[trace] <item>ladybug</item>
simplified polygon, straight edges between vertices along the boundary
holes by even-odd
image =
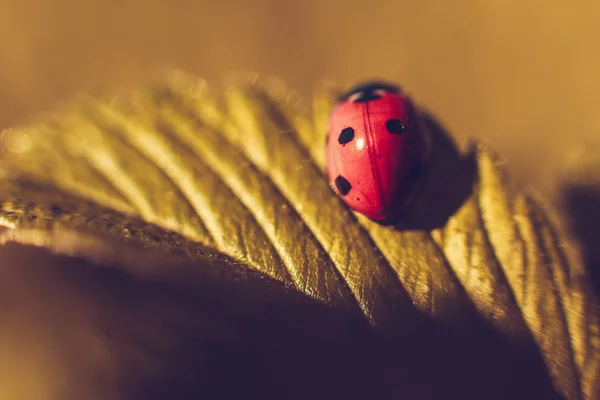
[[[339,98],[330,115],[326,143],[326,169],[329,183],[334,192],[352,209],[380,222],[392,222],[401,217],[407,207],[417,195],[426,180],[430,150],[430,141],[426,131],[421,125],[415,106],[409,97],[396,85],[380,82],[368,82],[354,87]]]

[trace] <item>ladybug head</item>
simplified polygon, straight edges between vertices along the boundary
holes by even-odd
[[[380,81],[373,81],[369,82],[363,83],[354,86],[339,97],[338,101],[343,101],[350,100],[354,102],[365,102],[374,100],[388,93],[394,93],[398,94],[401,93],[401,89],[397,86],[392,84]]]

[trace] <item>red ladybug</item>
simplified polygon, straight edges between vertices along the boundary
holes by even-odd
[[[331,113],[327,135],[326,154],[326,168],[330,185],[334,191],[348,206],[372,219],[380,221],[392,221],[400,217],[408,205],[417,195],[425,180],[430,149],[429,137],[421,127],[414,104],[397,86],[378,82],[370,82],[354,87],[341,97]]]

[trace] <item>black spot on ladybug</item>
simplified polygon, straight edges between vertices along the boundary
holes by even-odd
[[[335,180],[335,184],[340,194],[344,196],[348,194],[352,187],[350,183],[347,179],[340,175]]]
[[[386,122],[386,129],[387,129],[389,133],[396,134],[400,134],[404,132],[405,131],[405,127],[403,123],[398,119],[391,119]]]
[[[350,97],[358,93],[362,93],[365,98],[364,94],[369,93],[374,94],[376,91],[381,90],[392,93],[400,93],[400,89],[398,86],[388,83],[380,81],[372,81],[370,82],[362,83],[355,86],[351,88],[339,97],[339,101],[345,101]],[[364,101],[369,101],[367,100],[361,100]]]
[[[342,130],[339,136],[338,141],[341,145],[344,145],[348,143],[353,140],[354,136],[354,129],[349,127]]]
[[[414,181],[420,180],[419,179],[423,172],[424,168],[424,164],[420,162],[416,162],[411,168],[408,173],[408,178]]]

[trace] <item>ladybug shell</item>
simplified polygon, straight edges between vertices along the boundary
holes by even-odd
[[[330,186],[348,206],[372,219],[382,221],[395,219],[400,216],[419,191],[423,185],[430,148],[428,137],[422,129],[412,101],[395,86],[384,84],[365,84],[357,87],[341,98],[333,110],[330,117],[326,150],[326,167]]]

